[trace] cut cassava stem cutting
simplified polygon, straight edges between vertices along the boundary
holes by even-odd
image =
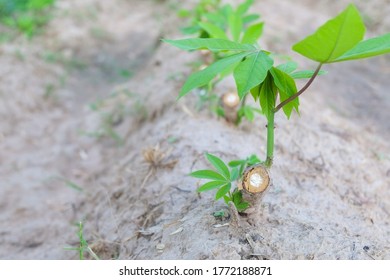
[[[224,116],[227,121],[231,123],[236,123],[237,119],[237,110],[239,103],[240,105],[240,101],[239,97],[236,92],[228,92],[224,94],[223,94],[221,98],[222,107],[224,111]]]
[[[247,168],[244,173],[241,186],[242,187],[243,199],[248,202],[251,206],[249,212],[254,212],[256,213],[259,209],[260,204],[261,200],[265,194],[271,184],[271,180],[268,168],[262,164],[258,164]]]

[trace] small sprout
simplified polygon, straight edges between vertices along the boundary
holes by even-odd
[[[243,170],[251,165],[259,162],[257,156],[252,155],[246,159],[233,161],[227,165],[219,158],[214,155],[206,154],[206,159],[214,166],[215,170],[199,170],[188,174],[191,176],[197,178],[209,180],[198,188],[198,192],[202,192],[216,190],[215,200],[218,200],[222,198],[228,206],[231,201],[239,212],[243,212],[249,207],[249,203],[245,201],[240,190],[236,187],[234,191],[231,191],[233,185],[239,185],[239,181],[241,180],[241,175]]]
[[[69,250],[78,251],[80,260],[84,260],[84,254],[87,253],[93,258],[96,260],[98,260],[100,259],[96,254],[93,249],[89,245],[84,236],[84,226],[83,222],[79,221],[81,222],[77,223],[78,229],[77,236],[79,240],[79,246],[77,247],[65,247],[64,250]]]

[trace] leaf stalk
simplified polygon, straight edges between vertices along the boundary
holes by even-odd
[[[321,62],[316,69],[312,76],[306,84],[295,94],[291,96],[282,102],[278,105],[276,107],[274,110],[274,113],[278,112],[281,108],[298,97],[309,88],[309,87],[317,76],[323,64]]]

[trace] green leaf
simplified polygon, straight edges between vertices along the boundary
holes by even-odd
[[[232,201],[230,197],[226,195],[224,197],[223,195],[224,202],[227,204],[229,204],[230,201]]]
[[[219,27],[213,24],[206,22],[199,22],[198,25],[203,29],[213,38],[218,38],[228,40],[228,38],[223,30]]]
[[[226,180],[229,180],[230,178],[230,173],[228,168],[224,162],[219,158],[211,154],[207,153],[206,152],[206,157],[209,162],[223,175]]]
[[[207,49],[213,52],[226,51],[253,51],[257,49],[253,46],[248,44],[242,44],[235,42],[223,39],[215,38],[192,38],[188,39],[173,40],[163,39],[163,41],[181,49],[191,51],[189,50]]]
[[[265,116],[266,116],[268,120],[270,116],[270,113],[274,110],[276,101],[277,88],[276,87],[273,80],[272,75],[268,74],[266,79],[265,79],[263,84],[260,88],[260,95],[259,93],[260,104],[263,112]]]
[[[238,65],[240,62],[241,61],[237,62],[236,62],[232,64],[227,67],[222,71],[221,70],[219,78],[222,79],[232,74],[234,70]]]
[[[229,183],[225,185],[220,188],[217,192],[215,198],[215,200],[218,200],[223,197],[229,192],[231,187],[231,183]]]
[[[218,180],[222,181],[226,180],[222,175],[212,170],[198,170],[200,171],[196,171],[189,174],[191,176],[197,178],[205,179]]]
[[[256,155],[252,154],[249,158],[248,156],[247,162],[248,166],[250,166],[260,163],[261,161]]]
[[[260,17],[259,15],[255,14],[252,14],[248,15],[244,17],[243,16],[243,20],[242,18],[244,24],[248,24],[259,19]]]
[[[246,1],[240,4],[237,9],[237,14],[239,15],[243,15],[248,11],[252,4],[253,4],[254,0],[246,0]]]
[[[208,13],[203,16],[209,21],[209,22],[215,24],[213,25],[221,26],[225,26],[225,19],[224,15],[219,12],[214,12],[216,13]]]
[[[237,190],[233,192],[232,195],[232,200],[235,205],[240,203],[242,200],[242,192],[238,190]]]
[[[248,202],[242,202],[240,203],[236,205],[235,205],[238,211],[241,212],[246,210],[250,205]]]
[[[250,90],[250,92],[255,101],[256,103],[259,98],[262,85],[263,84],[260,84]]]
[[[229,26],[231,34],[233,38],[233,41],[237,42],[239,41],[241,32],[243,28],[243,24],[242,20],[241,15],[237,14],[232,12],[228,17]]]
[[[292,61],[289,61],[285,63],[277,66],[276,68],[282,70],[284,72],[289,74],[297,69],[298,65],[296,62]]]
[[[235,206],[239,212],[246,210],[249,207],[249,203],[243,200],[242,192],[237,190],[233,192],[232,196],[232,200]]]
[[[201,30],[199,26],[197,25],[193,25],[195,26],[190,26],[182,28],[180,28],[180,30],[183,34],[190,35],[194,34],[200,31]]]
[[[252,44],[256,43],[259,38],[261,37],[263,30],[264,23],[259,23],[257,24],[256,24],[249,26],[245,32],[241,41],[241,43],[248,44]]]
[[[313,75],[315,71],[309,70],[304,70],[300,71],[297,71],[290,74],[289,75],[294,79],[298,79],[311,78]],[[318,73],[318,75],[323,75],[327,73],[327,71],[321,70]]]
[[[190,75],[180,91],[178,99],[185,95],[192,90],[196,88],[207,84],[221,72],[231,65],[236,63],[242,60],[248,53],[239,53],[224,58],[212,64],[203,70],[198,72],[196,72]]]
[[[226,181],[211,181],[207,183],[206,183],[199,187],[197,191],[200,192],[209,191],[220,187],[226,185]]]
[[[239,168],[236,167],[231,170],[231,174],[230,181],[232,181],[232,182],[237,180],[238,179],[240,174],[239,173]]]
[[[272,68],[270,71],[274,79],[274,82],[279,91],[280,95],[281,102],[282,102],[290,97],[296,93],[297,93],[297,88],[294,79],[292,78],[286,73],[276,68]],[[283,105],[283,110],[288,119],[290,118],[292,110],[295,109],[299,114],[299,100],[300,99],[296,98],[284,106]]]
[[[335,62],[350,60],[366,58],[383,54],[390,53],[390,33],[366,40],[359,43],[352,49],[348,51],[334,61]]]
[[[268,70],[273,66],[273,60],[266,54],[262,50],[253,54],[247,56],[246,59],[239,64],[234,71],[234,76],[236,83],[239,97],[241,99],[254,87],[262,83],[266,77]]]
[[[231,167],[235,167],[240,166],[240,165],[245,163],[247,161],[243,160],[234,160],[236,161],[231,161],[227,164]]]
[[[248,121],[253,122],[255,116],[252,107],[248,106],[245,106],[244,109],[244,114]]]
[[[344,11],[334,18],[330,20],[323,25],[313,34],[307,37],[293,46],[293,50],[310,59],[323,63],[329,63],[336,60],[339,57],[352,48],[363,39],[365,31],[365,27],[358,10],[353,4],[350,4]]]

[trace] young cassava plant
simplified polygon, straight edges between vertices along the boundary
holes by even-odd
[[[188,34],[195,35],[199,38],[211,38],[227,40],[234,42],[246,44],[255,44],[262,34],[264,23],[259,20],[260,16],[256,14],[250,14],[249,11],[255,0],[247,0],[238,5],[236,8],[229,4],[221,5],[220,0],[201,0],[193,11],[181,10],[179,15],[183,16],[192,17],[191,26],[182,29],[183,33]],[[217,78],[211,80],[206,84],[198,88],[199,100],[198,104],[203,104],[208,103],[209,107],[220,116],[224,117],[228,121],[238,125],[244,117],[252,122],[256,113],[261,113],[260,110],[249,105],[245,104],[245,96],[241,103],[236,91],[232,91],[224,93],[220,99],[214,93],[214,88],[220,81],[232,73],[233,69],[229,67],[220,73]],[[201,70],[221,59],[225,57],[226,53],[222,52],[211,52],[206,49],[201,50],[204,60],[199,69]]]
[[[314,71],[297,71],[297,63],[290,61],[280,65],[274,65],[274,55],[269,51],[263,50],[253,42],[240,42],[218,38],[204,38],[173,40],[164,40],[169,44],[188,51],[207,49],[212,52],[223,55],[223,57],[203,70],[190,75],[180,91],[179,98],[184,96],[194,89],[210,82],[219,74],[229,69],[233,69],[233,74],[236,84],[238,94],[241,100],[250,93],[254,100],[259,102],[262,112],[267,120],[267,147],[265,160],[260,163],[246,167],[242,174],[237,175],[236,170],[233,177],[223,162],[210,155],[205,155],[208,159],[219,171],[218,175],[204,171],[191,173],[196,177],[211,180],[200,188],[199,192],[218,188],[216,199],[224,197],[225,201],[232,200],[237,197],[239,201],[235,204],[238,210],[243,211],[248,202],[251,208],[258,208],[259,200],[270,185],[269,170],[273,164],[274,152],[274,115],[281,111],[289,118],[294,110],[299,113],[299,96],[306,91],[315,79],[321,72],[321,68],[327,64],[372,57],[390,52],[390,33],[377,37],[364,40],[365,26],[357,8],[351,3],[344,11],[321,26],[311,35],[293,45],[292,50],[319,64]],[[307,82],[299,91],[294,80],[307,77]],[[235,179],[239,182],[237,190],[231,192],[231,188]]]

